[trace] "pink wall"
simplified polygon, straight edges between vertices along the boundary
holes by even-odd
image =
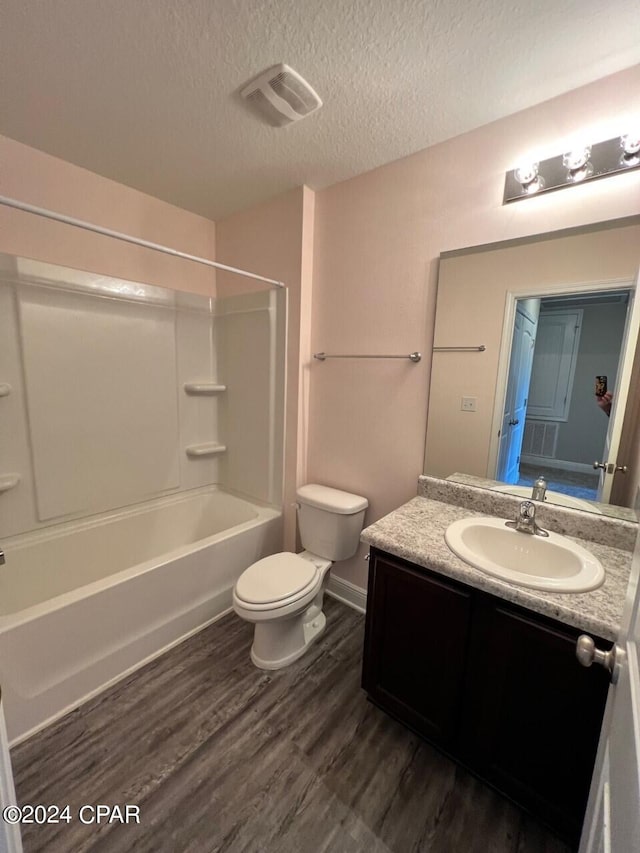
[[[369,523],[414,496],[423,458],[438,259],[441,251],[634,214],[640,210],[640,176],[639,172],[502,207],[504,173],[534,150],[543,158],[562,151],[579,131],[596,140],[616,134],[640,113],[640,70],[638,66],[578,90],[314,194],[302,187],[215,224],[214,223],[0,136],[0,193],[198,254],[213,257],[217,239],[217,259],[284,280],[289,286],[289,330],[285,478],[286,546],[294,547],[295,517],[290,506],[298,483],[313,480],[361,493],[370,499]],[[0,207],[0,250],[61,264],[188,290],[210,293],[216,281],[211,270]],[[312,352],[407,353],[418,348],[425,356],[418,366],[406,361],[313,361]],[[334,572],[364,587],[367,569],[360,555]]]
[[[300,187],[268,202],[235,214],[217,223],[217,261],[258,271],[263,275],[283,281],[288,287],[288,331],[285,428],[286,444],[284,470],[285,547],[295,549],[296,519],[292,505],[295,500],[295,490],[304,474],[303,459],[305,454],[304,429],[306,422],[307,387],[303,383],[303,366],[306,362],[309,342],[313,232],[314,194],[307,187]],[[304,330],[303,340],[300,333],[301,322]]]
[[[4,137],[0,136],[0,194],[190,253],[215,259],[215,223],[118,183]],[[15,210],[0,206],[0,251],[121,278],[142,281],[162,286],[205,293],[215,292],[215,270],[194,263],[177,259]]]
[[[588,138],[603,139],[622,131],[640,111],[640,65],[626,71],[317,193],[311,351],[379,353],[406,353],[418,349],[425,355],[421,363],[382,361],[338,361],[312,364],[308,440],[308,479],[356,492],[369,497],[368,524],[415,495],[417,475],[422,471],[435,305],[438,255],[441,251],[635,214],[640,211],[640,172],[505,206],[501,205],[505,172],[536,150],[542,158],[560,153],[573,135],[584,131]],[[365,587],[364,547],[352,561],[335,567],[334,573]]]

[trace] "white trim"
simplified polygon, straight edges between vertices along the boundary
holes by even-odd
[[[609,464],[616,465],[627,407],[640,325],[640,300],[638,299],[637,284],[640,274],[640,270],[636,279],[636,289],[631,291],[621,349],[618,361],[616,383],[613,393],[613,401],[608,428],[603,451]],[[608,469],[603,469],[600,474],[597,500],[606,503],[610,501],[613,482],[613,478]]]
[[[516,307],[518,296],[508,290],[505,295],[505,304],[503,326],[498,361],[498,370],[494,400],[494,409],[490,437],[487,472],[486,476],[493,480],[497,475],[497,471],[500,443],[500,435],[506,401],[508,374],[516,314]]]
[[[366,590],[332,574],[329,579],[326,589],[327,594],[357,611],[361,613],[366,613],[367,594]]]
[[[6,728],[2,703],[0,698],[0,806],[3,811],[6,806],[11,805],[15,806],[18,802],[15,790]],[[19,824],[9,824],[3,819],[0,828],[0,853],[22,853],[23,849]]]
[[[277,308],[275,300],[275,294],[272,290],[269,294],[269,375],[268,420],[268,470],[267,475],[268,483],[267,490],[269,503],[275,502],[275,464],[276,442],[276,411],[277,403],[276,399],[277,377]]]
[[[625,289],[635,294],[636,284],[634,280],[617,278],[606,280],[568,284],[556,284],[533,291],[516,292],[508,289],[505,295],[505,307],[499,355],[497,379],[486,476],[494,480],[498,461],[499,433],[501,429],[506,394],[510,352],[512,343],[516,306],[517,300],[532,298],[549,298],[555,296]]]
[[[547,468],[551,468],[579,473],[591,474],[595,476],[595,471],[592,464],[583,463],[546,457],[527,455],[522,455],[521,462],[525,464],[535,465],[537,464]]]

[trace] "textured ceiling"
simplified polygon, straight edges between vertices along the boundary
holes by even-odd
[[[400,0],[0,0],[0,133],[195,212],[215,219],[304,182],[317,190],[640,62],[637,0]],[[253,75],[282,60],[306,77],[325,102],[320,112],[282,130],[262,125],[250,115],[235,93]]]

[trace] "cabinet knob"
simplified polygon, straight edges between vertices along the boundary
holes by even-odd
[[[595,663],[600,665],[609,671],[613,683],[617,682],[618,672],[616,665],[616,659],[617,647],[614,645],[611,650],[605,652],[597,648],[593,639],[587,635],[581,635],[578,639],[576,645],[576,656],[580,664],[585,667],[589,667]]]

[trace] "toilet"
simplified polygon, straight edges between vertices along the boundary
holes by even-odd
[[[321,485],[309,484],[297,489],[298,519],[301,543],[305,549],[302,553],[282,552],[264,558],[250,565],[240,576],[233,590],[233,607],[237,615],[255,625],[251,657],[254,664],[261,669],[274,670],[287,666],[301,656],[312,642],[322,634],[326,621],[322,608],[324,590],[333,562],[348,559],[356,553],[368,502],[366,498]]]

